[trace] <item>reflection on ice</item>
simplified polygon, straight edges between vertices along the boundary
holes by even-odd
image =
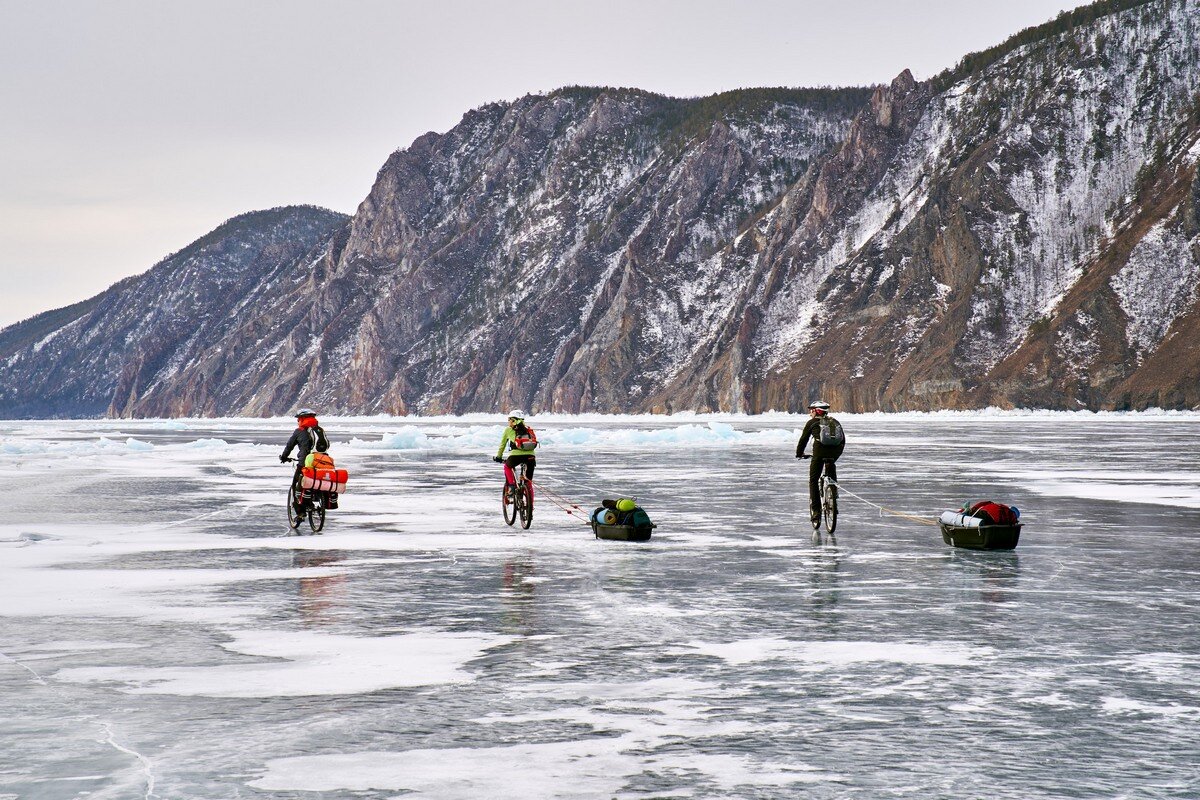
[[[300,578],[298,582],[298,607],[305,621],[311,625],[325,625],[333,622],[335,608],[343,602],[348,582],[347,575],[343,572],[332,574],[321,570],[321,574]],[[345,562],[345,555],[337,551],[315,551],[301,550],[293,552],[292,559],[293,567],[302,569],[329,566]]]

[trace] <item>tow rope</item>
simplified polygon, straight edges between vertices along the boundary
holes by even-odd
[[[829,481],[842,493],[849,495],[879,510],[881,517],[886,514],[909,520],[920,524],[937,526],[938,522],[934,519],[913,515],[885,507],[868,500],[857,494],[843,487],[841,483],[836,481]]]
[[[548,488],[545,484],[531,481],[537,491],[559,509],[586,525],[591,525],[587,518],[589,514],[579,505]]]
[[[561,478],[548,478],[557,485],[572,487],[594,493],[600,496],[621,496],[621,493],[595,487],[575,481],[566,480]]]

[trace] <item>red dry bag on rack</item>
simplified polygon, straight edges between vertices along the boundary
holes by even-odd
[[[348,472],[343,469],[320,469],[307,467],[302,469],[301,485],[303,489],[310,489],[315,491],[336,492],[340,493],[346,491],[346,485],[348,478]]]

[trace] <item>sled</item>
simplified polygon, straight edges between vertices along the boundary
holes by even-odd
[[[651,538],[652,530],[657,526],[653,524],[640,526],[622,525],[612,525],[604,524],[593,521],[591,525],[596,538],[609,540],[642,542],[647,541]]]
[[[1022,523],[1010,524],[987,524],[976,526],[955,525],[942,521],[938,521],[945,544],[958,548],[978,550],[1012,550],[1018,545]]]

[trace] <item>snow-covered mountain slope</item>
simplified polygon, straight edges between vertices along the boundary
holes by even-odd
[[[758,223],[758,281],[730,316],[710,360],[662,393],[680,405],[795,409],[814,394],[851,408],[926,408],[1023,403],[1053,406],[1195,405],[1197,395],[1113,393],[1114,378],[1130,378],[1175,321],[1196,309],[1194,234],[1183,223],[1184,184],[1195,181],[1195,109],[1200,80],[1200,6],[1193,0],[1163,0],[1103,14],[1121,3],[1096,4],[1074,27],[1057,22],[976,70],[961,70],[920,86],[902,75],[861,114],[846,145],[788,193],[786,202]],[[1159,215],[1182,214],[1133,253],[1133,271],[1152,284],[1181,279],[1158,303],[1147,299],[1137,282],[1119,278],[1107,288],[1124,298],[1106,330],[1130,331],[1133,350],[1082,367],[1068,337],[1051,358],[1053,371],[1070,371],[1093,389],[1081,393],[1037,370],[1018,378],[1006,360],[1051,326],[1066,295],[1084,282],[1094,263],[1123,262],[1114,224],[1159,206],[1154,177],[1165,168],[1179,185],[1174,203]]]
[[[55,337],[87,363],[104,361],[122,380],[87,388],[92,405],[71,404],[85,389],[69,375],[6,395],[0,413],[51,413],[103,404],[113,414],[282,413],[301,402],[340,412],[462,412],[510,405],[567,411],[800,409],[814,394],[854,410],[1021,405],[1060,407],[1193,407],[1200,404],[1197,287],[1200,282],[1197,163],[1200,154],[1200,0],[1105,0],[1026,32],[927,82],[906,73],[873,90],[750,90],[682,101],[633,90],[575,88],[475,109],[447,134],[428,134],[390,157],[352,220],[317,240],[303,258],[239,289],[236,298],[190,327],[215,332],[141,361],[132,347],[63,334],[96,300],[0,332],[0,379],[16,387],[36,360],[31,333]],[[147,310],[170,306],[166,295],[138,299]],[[11,339],[27,341],[19,375]],[[129,341],[145,341],[147,328],[129,324]]]
[[[173,414],[201,384],[218,393],[217,404],[233,413],[279,413],[295,400],[342,410],[407,412],[490,408],[499,403],[610,409],[634,403],[641,380],[676,353],[678,330],[657,335],[645,320],[669,298],[707,308],[728,277],[709,275],[699,266],[738,234],[738,225],[844,137],[851,119],[869,94],[867,90],[754,90],[695,100],[675,100],[638,91],[572,89],[477,109],[446,135],[428,134],[388,160],[346,231],[311,253],[307,278],[264,286],[252,296],[260,307],[294,309],[290,318],[245,316],[209,358],[181,365],[173,382],[145,390],[128,414]],[[702,336],[703,326],[692,323],[685,335]]]

